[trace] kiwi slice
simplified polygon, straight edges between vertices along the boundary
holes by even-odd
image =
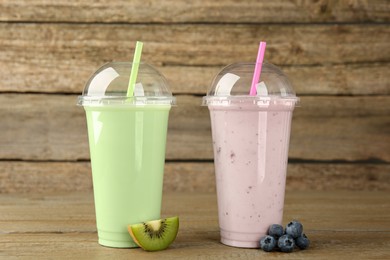
[[[147,251],[156,251],[166,249],[175,239],[177,235],[179,226],[179,217],[171,217],[168,218],[150,221],[137,224],[129,225],[128,230],[135,243],[138,244],[142,248]]]

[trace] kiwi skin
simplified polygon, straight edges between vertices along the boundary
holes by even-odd
[[[128,230],[135,243],[143,249],[147,251],[157,251],[166,249],[176,238],[179,226],[179,221],[178,217],[172,217],[163,219],[145,222],[128,226]]]
[[[133,240],[138,246],[142,248],[142,247],[139,242],[134,235],[130,224],[128,227],[128,231],[131,236]]]

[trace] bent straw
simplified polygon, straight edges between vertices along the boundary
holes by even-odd
[[[259,81],[262,68],[262,64],[263,62],[266,45],[266,42],[260,42],[255,67],[252,83],[249,95],[254,96],[257,94],[256,87],[256,86]]]
[[[127,97],[133,97],[135,85],[138,73],[139,65],[141,57],[142,50],[143,44],[142,42],[137,41],[133,59],[133,61],[130,76],[129,80],[127,93]]]

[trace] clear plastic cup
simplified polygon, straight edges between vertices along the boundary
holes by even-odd
[[[127,225],[160,218],[167,128],[170,107],[175,104],[175,99],[169,90],[166,80],[158,71],[148,64],[141,63],[139,69],[133,97],[126,97],[132,62],[113,62],[104,65],[95,72],[86,84],[83,94],[78,98],[78,104],[84,107],[86,113],[91,161],[97,228],[100,245],[112,247],[137,247],[127,231]]]
[[[277,67],[268,63],[263,63],[260,81],[257,85],[257,96],[249,95],[255,63],[238,63],[227,66],[216,76],[208,93],[203,99],[203,105],[208,106],[210,112],[213,142],[218,204],[219,223],[222,243],[231,246],[249,248],[258,248],[260,238],[266,235],[268,227],[272,224],[282,224],[286,175],[291,123],[293,110],[298,100],[286,75]]]

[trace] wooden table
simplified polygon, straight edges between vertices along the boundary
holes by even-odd
[[[10,259],[19,257],[35,259],[48,258],[61,258],[84,259],[89,258],[108,259],[257,259],[264,257],[307,259],[390,259],[390,197],[388,192],[381,192],[305,191],[303,192],[287,192],[286,197],[284,224],[293,218],[303,221],[305,232],[311,240],[311,247],[307,250],[287,254],[278,252],[266,253],[257,249],[243,249],[224,246],[219,241],[216,196],[212,193],[172,193],[164,194],[163,205],[163,216],[179,215],[181,224],[177,239],[168,250],[150,253],[139,249],[114,249],[101,246],[97,243],[97,238],[92,192],[59,194],[36,194],[0,195],[0,258]]]

